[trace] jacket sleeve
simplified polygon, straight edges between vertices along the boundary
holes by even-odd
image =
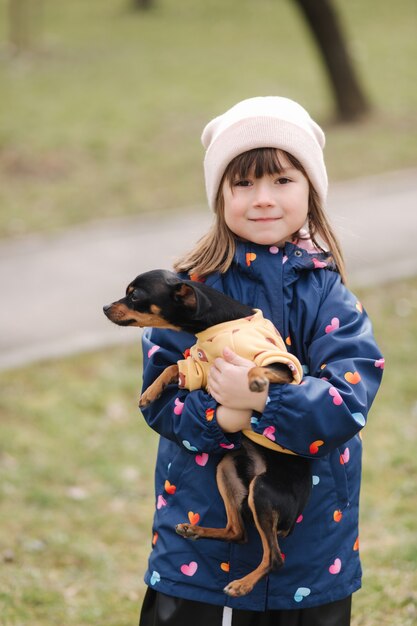
[[[355,296],[343,286],[337,274],[331,274],[321,295],[316,318],[312,327],[303,331],[309,335],[302,338],[306,347],[307,363],[303,364],[306,374],[300,385],[270,385],[268,401],[264,411],[254,423],[253,430],[276,440],[279,444],[301,455],[314,458],[325,455],[349,440],[365,425],[368,413],[381,381],[384,362],[373,336],[370,320]]]
[[[160,398],[147,407],[142,409],[143,415],[149,426],[165,438],[176,442],[193,455],[201,452],[221,454],[239,445],[240,435],[226,434],[218,426],[216,418],[217,403],[209,394],[202,390],[189,391],[179,388],[177,384],[167,386]],[[159,375],[166,367],[184,358],[184,352],[196,341],[194,336],[184,332],[147,328],[143,333],[142,339],[143,355],[143,390],[147,388]]]

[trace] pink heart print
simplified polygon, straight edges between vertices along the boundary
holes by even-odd
[[[181,415],[183,410],[184,405],[185,404],[178,399],[180,398],[175,398],[175,402],[174,403],[175,405],[174,410],[174,414],[179,415]]]
[[[325,268],[327,265],[327,263],[317,260],[319,259],[313,258],[312,260],[315,268],[318,269]]]
[[[340,394],[336,388],[334,387],[330,387],[329,392],[333,399],[333,403],[337,406],[341,405],[343,402],[343,400]]]
[[[333,318],[332,319],[330,325],[327,325],[325,329],[326,334],[338,329],[340,326],[340,322],[339,318],[335,317]]]
[[[382,358],[375,361],[374,366],[377,368],[384,369],[385,364],[385,360],[386,359]]]
[[[350,458],[350,451],[348,447],[346,447],[344,451],[340,456],[340,463],[343,465],[348,463]]]
[[[158,510],[167,505],[167,503],[163,496],[161,495],[159,495],[157,501],[157,508]]]
[[[154,353],[160,349],[160,346],[156,345],[153,345],[148,351],[148,358],[152,358],[151,357]]]
[[[329,572],[334,575],[340,573],[342,565],[340,558],[336,558],[334,562],[329,568]]]
[[[269,426],[264,429],[263,434],[265,437],[273,441],[275,441],[275,427],[273,426]]]
[[[207,464],[209,457],[210,456],[206,453],[202,453],[195,456],[195,461],[199,466],[203,467]]]
[[[196,572],[198,568],[198,564],[194,561],[192,561],[188,564],[183,564],[180,569],[183,574],[187,576],[193,576]]]

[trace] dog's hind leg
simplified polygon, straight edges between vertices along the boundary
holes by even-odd
[[[264,481],[265,474],[261,474],[253,479],[250,485],[249,491],[248,504],[252,512],[255,524],[259,533],[262,542],[263,554],[262,559],[257,568],[242,578],[231,582],[225,587],[224,592],[228,595],[235,597],[242,596],[248,594],[259,580],[275,567],[279,567],[283,565],[283,560],[281,552],[279,548],[277,537],[279,516],[279,512],[272,505],[269,495],[269,487]]]
[[[245,537],[245,533],[244,526],[241,514],[241,508],[243,500],[247,497],[247,490],[237,473],[235,464],[233,454],[226,454],[220,462],[218,466],[216,475],[219,492],[223,499],[226,511],[227,520],[226,527],[222,528],[209,528],[185,523],[176,525],[176,532],[182,536],[187,538],[194,539],[204,538],[228,541],[244,541]]]

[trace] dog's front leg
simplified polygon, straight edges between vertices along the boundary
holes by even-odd
[[[161,396],[167,385],[175,383],[178,383],[179,375],[178,364],[174,364],[167,367],[160,375],[145,391],[141,396],[139,402],[139,407],[142,408],[147,406]]]
[[[277,384],[291,383],[293,379],[293,376],[291,371],[287,365],[278,363],[263,367],[256,366],[250,369],[248,373],[250,391],[261,392],[271,383],[279,383]]]

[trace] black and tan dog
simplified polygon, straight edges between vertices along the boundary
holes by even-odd
[[[309,460],[281,448],[281,452],[258,444],[243,435],[241,448],[227,453],[218,464],[216,477],[219,491],[225,504],[227,523],[225,528],[207,528],[187,523],[177,524],[176,533],[191,539],[206,538],[241,542],[245,540],[244,516],[251,513],[262,542],[263,556],[257,568],[242,578],[229,583],[224,590],[230,596],[241,596],[250,592],[255,584],[272,569],[283,565],[283,558],[278,543],[278,536],[285,537],[292,532],[297,519],[306,505],[311,489],[311,476]],[[122,326],[157,327],[197,334],[212,326],[253,315],[255,310],[238,302],[203,283],[180,279],[174,273],[163,270],[154,270],[140,275],[127,287],[126,296],[118,301],[104,307],[104,312],[111,321]],[[252,391],[261,391],[271,382],[282,384],[292,382],[293,375],[289,368],[281,363],[249,369],[248,383]],[[174,364],[166,369],[142,395],[139,403],[142,408],[160,396],[167,385],[180,382],[178,366]]]

